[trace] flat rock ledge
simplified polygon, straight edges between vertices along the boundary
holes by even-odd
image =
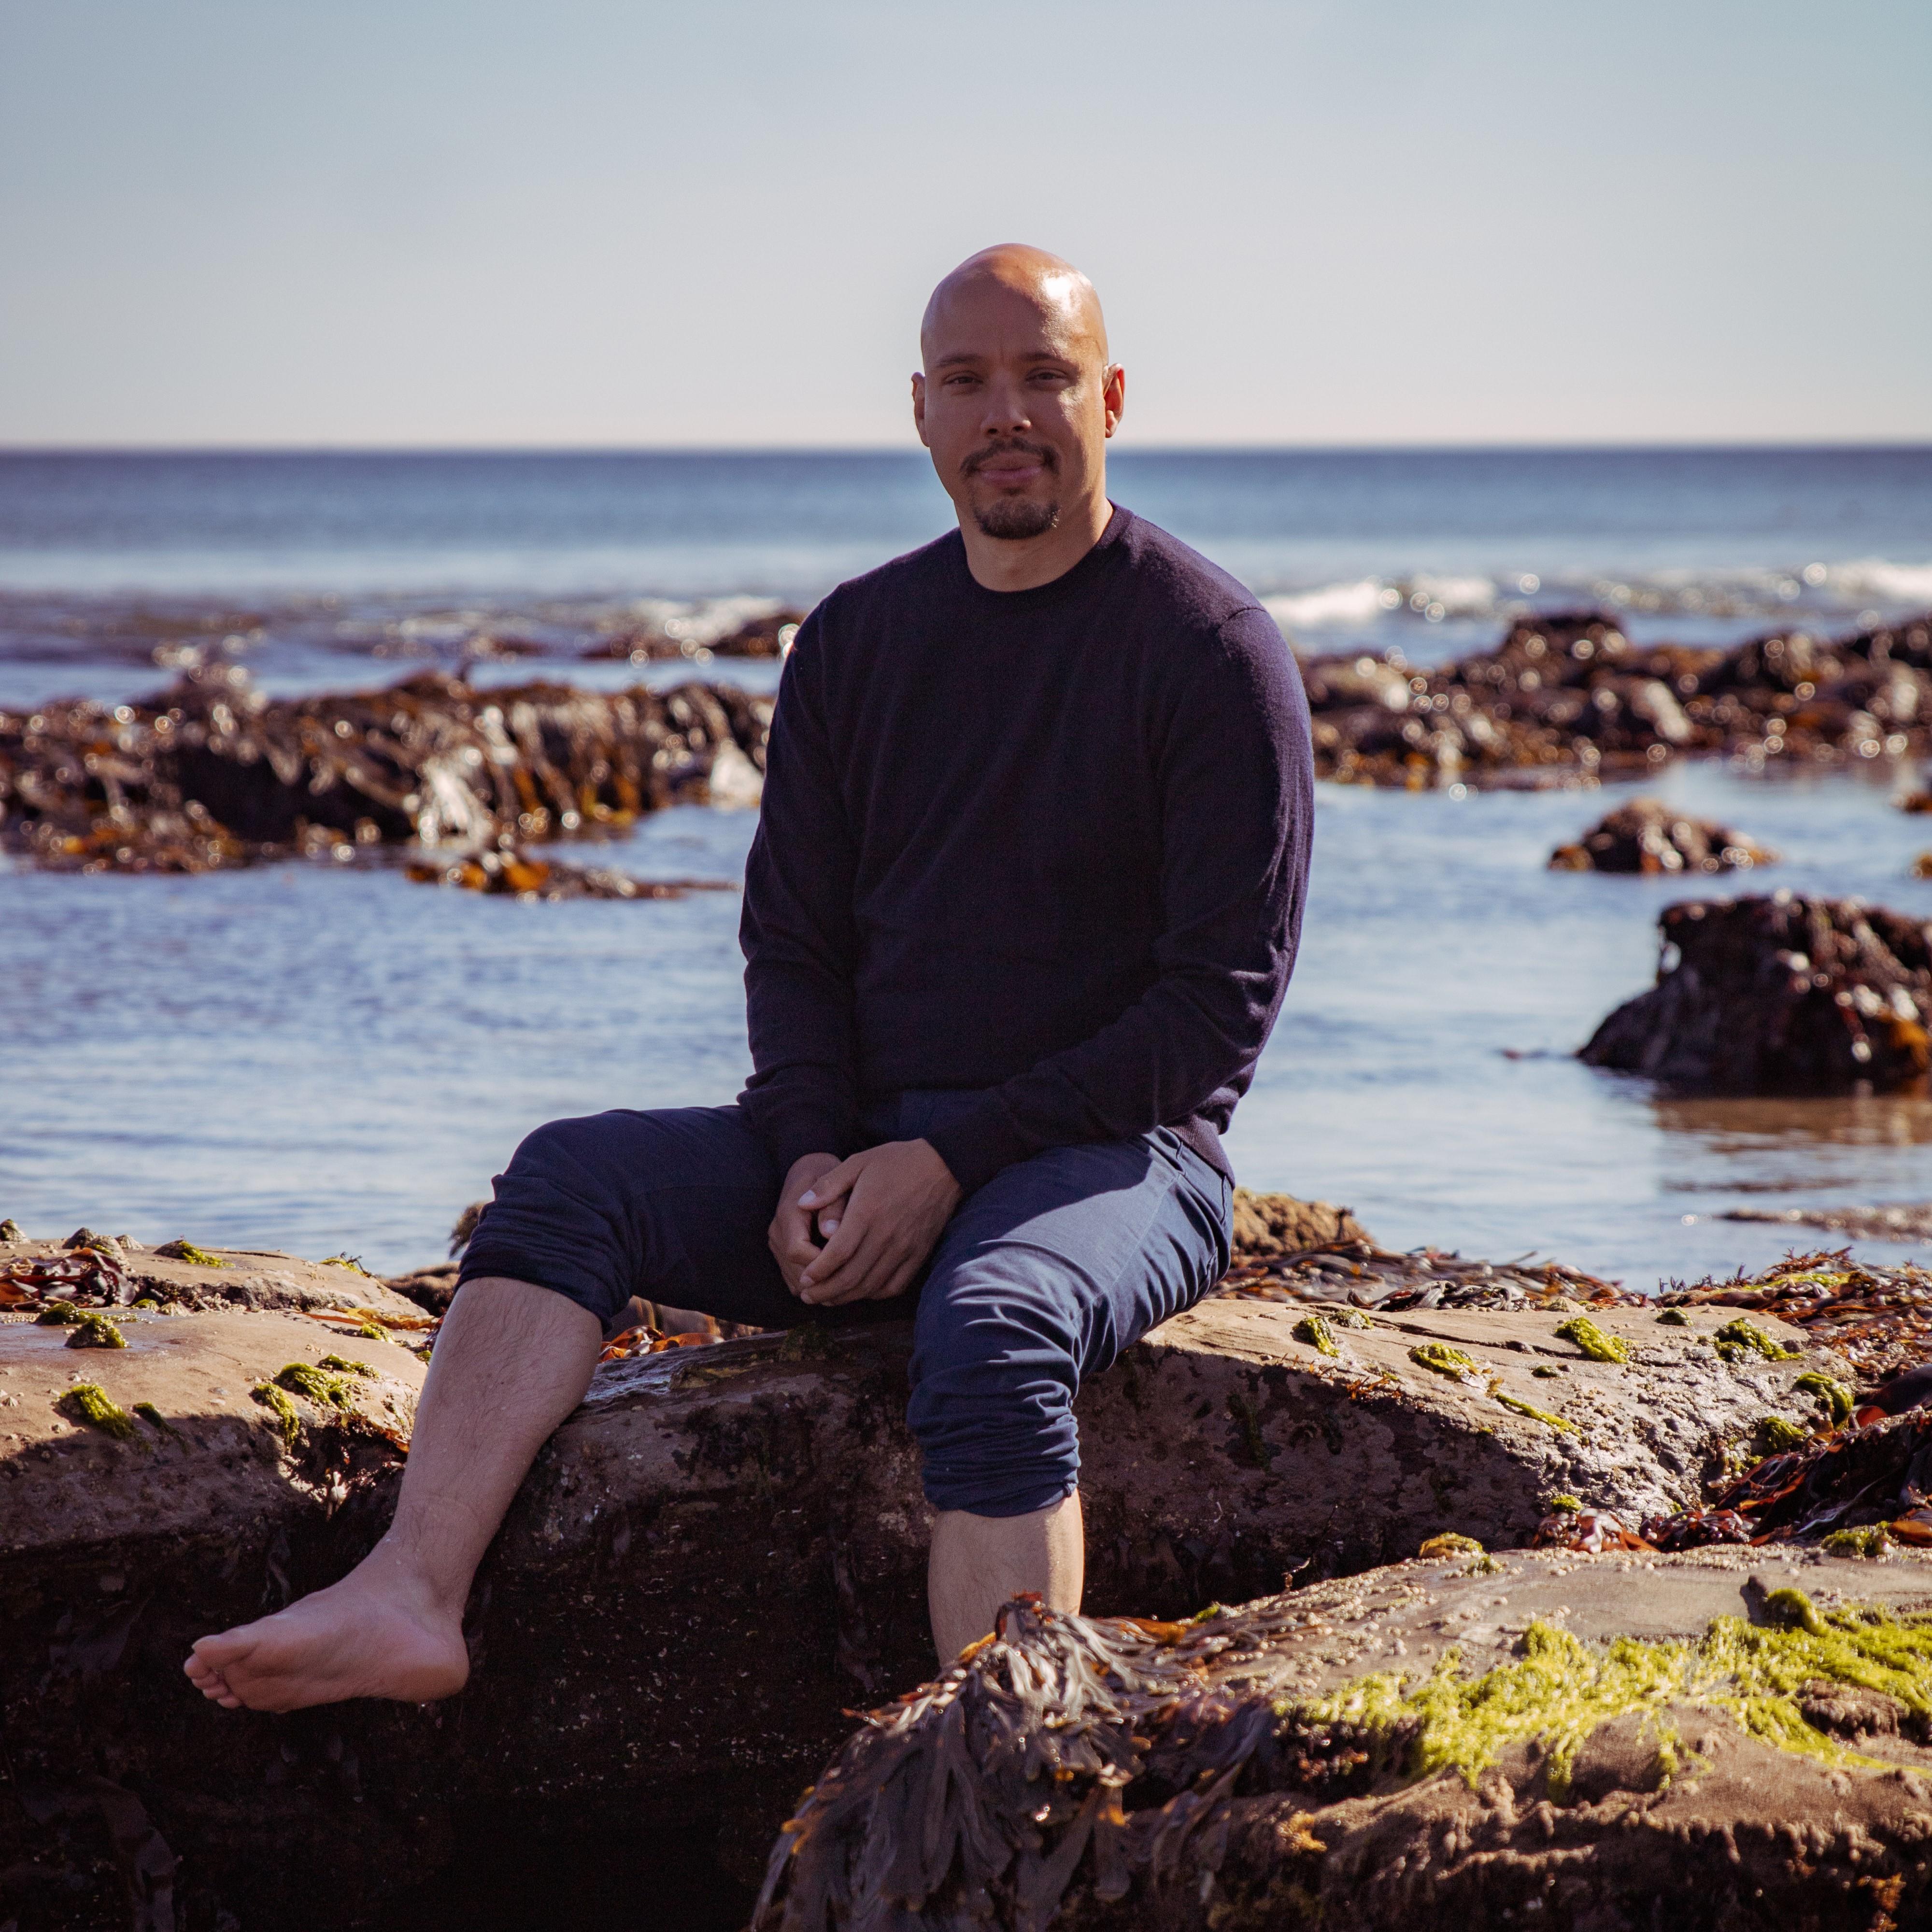
[[[1018,1932],[1233,1932],[1319,1925],[1326,1932],[1448,1932],[1516,1925],[1580,1932],[1666,1925],[1690,1932],[1920,1925],[1932,1906],[1932,1564],[1921,1556],[1886,1563],[1710,1551],[1642,1561],[1450,1552],[1168,1625],[1061,1616],[1024,1599],[1007,1607],[996,1635],[944,1678],[868,1718],[781,1834],[754,1923],[758,1932],[1009,1927]]]
[[[360,1704],[278,1718],[220,1712],[192,1693],[179,1664],[194,1637],[273,1608],[342,1574],[387,1524],[422,1367],[420,1310],[352,1277],[334,1307],[216,1306],[233,1273],[180,1263],[173,1308],[116,1314],[124,1347],[70,1347],[80,1328],[0,1315],[0,1716],[13,1784],[0,1791],[0,1867],[38,1900],[21,1931],[97,1924],[248,1928],[293,1912],[305,1928],[437,1924],[461,1880],[514,1846],[585,1843],[666,1816],[737,1882],[754,1886],[776,1826],[850,1730],[849,1708],[920,1682],[932,1669],[922,1606],[927,1516],[903,1414],[909,1334],[904,1324],[821,1328],[608,1362],[584,1406],[544,1450],[478,1580],[467,1623],[475,1674],[463,1696],[422,1709]],[[1589,1318],[1629,1359],[1594,1360],[1571,1335],[1572,1309],[1384,1310],[1230,1294],[1212,1300],[1148,1336],[1081,1397],[1092,1612],[1173,1618],[1391,1563],[1448,1532],[1504,1550],[1528,1543],[1557,1494],[1630,1522],[1690,1504],[1770,1416],[1808,1428],[1816,1406],[1797,1378],[1836,1358],[1768,1313],[1760,1324],[1791,1357],[1728,1358],[1710,1338],[1734,1310],[1597,1307]],[[460,1923],[489,1926],[492,1900],[473,1897]],[[85,1382],[107,1406],[90,1420],[74,1390]]]

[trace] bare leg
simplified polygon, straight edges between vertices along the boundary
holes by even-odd
[[[589,1311],[550,1290],[506,1280],[478,1280],[460,1289],[440,1330],[422,1400],[394,1519],[383,1539],[350,1576],[268,1617],[197,1641],[184,1669],[205,1695],[226,1707],[283,1711],[364,1696],[424,1702],[459,1691],[469,1674],[460,1622],[472,1575],[542,1444],[583,1399],[596,1359],[601,1325]]]
[[[928,1567],[929,1610],[935,1646],[942,1664],[949,1664],[964,1647],[991,1631],[998,1608],[1021,1592],[1037,1592],[1050,1607],[1078,1611],[1084,1586],[1084,1521],[1078,1491],[1043,1510],[1013,1518],[991,1518],[959,1510],[941,1511],[934,1520]]]

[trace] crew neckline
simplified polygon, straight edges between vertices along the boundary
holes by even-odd
[[[1132,512],[1114,503],[1108,520],[1094,544],[1067,570],[1045,583],[1018,590],[1000,591],[982,584],[971,573],[962,533],[956,526],[951,534],[952,554],[957,574],[971,595],[984,602],[988,608],[1016,614],[1058,602],[1082,586],[1100,568],[1106,554],[1115,547],[1134,518]]]

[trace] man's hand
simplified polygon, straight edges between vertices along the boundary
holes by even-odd
[[[838,1168],[838,1157],[827,1152],[801,1156],[792,1166],[782,1186],[776,1210],[768,1230],[768,1244],[779,1267],[787,1288],[796,1297],[802,1293],[802,1270],[820,1255],[823,1244],[814,1232],[814,1209],[801,1204],[800,1199],[817,1180]]]
[[[950,1169],[929,1142],[920,1139],[886,1143],[856,1154],[821,1174],[797,1199],[800,1208],[814,1212],[826,1244],[801,1271],[796,1292],[808,1304],[825,1306],[893,1297],[902,1293],[928,1256],[963,1195]]]

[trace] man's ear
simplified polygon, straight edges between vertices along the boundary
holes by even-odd
[[[926,395],[926,380],[922,371],[914,371],[910,378],[914,418],[916,430],[922,445],[929,447],[925,427]]]
[[[1110,438],[1115,434],[1124,412],[1126,379],[1124,365],[1115,364],[1108,365],[1103,373],[1102,394],[1105,416],[1105,434]]]

